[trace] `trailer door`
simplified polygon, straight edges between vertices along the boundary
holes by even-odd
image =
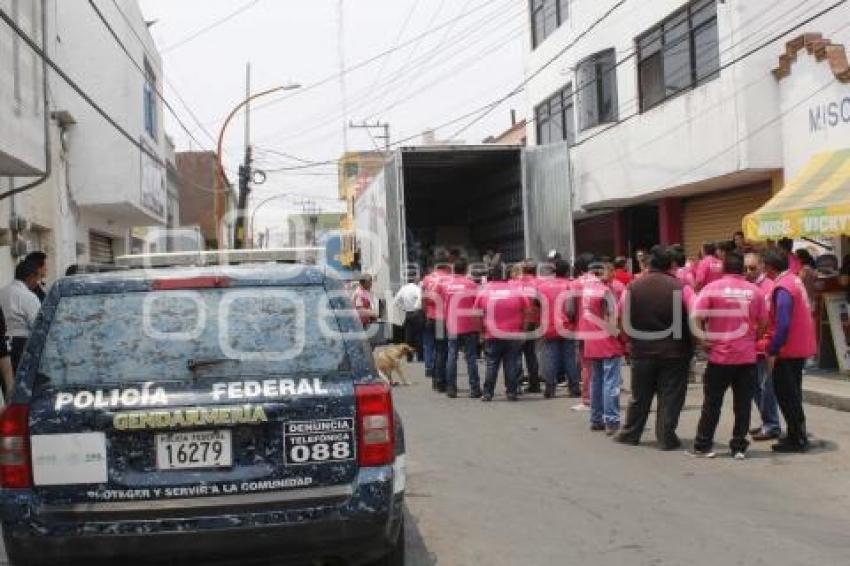
[[[539,261],[545,259],[550,250],[558,250],[565,257],[574,258],[572,187],[568,144],[563,142],[523,149],[523,198],[525,245],[526,256]]]

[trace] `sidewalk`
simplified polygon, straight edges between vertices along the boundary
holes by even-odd
[[[836,372],[821,370],[806,370],[803,379],[803,387],[804,401],[809,404],[846,412],[850,412],[850,376]],[[692,383],[700,383],[705,370],[705,362],[697,362],[692,369],[691,379]]]
[[[829,373],[821,371],[806,372],[803,379],[804,399],[806,403],[842,411],[850,412],[850,376],[838,373]]]

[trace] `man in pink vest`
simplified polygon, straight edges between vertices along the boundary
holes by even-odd
[[[713,457],[714,435],[720,418],[725,392],[732,387],[735,419],[730,447],[733,458],[743,460],[746,456],[753,395],[756,378],[756,343],[767,327],[767,310],[764,296],[759,288],[744,278],[744,258],[739,252],[731,251],[724,256],[724,276],[708,285],[699,293],[694,306],[693,318],[701,332],[699,336],[709,352],[709,361],[704,378],[704,400],[693,451],[694,456]]]
[[[492,401],[498,376],[499,366],[503,367],[508,401],[517,401],[520,372],[519,365],[522,345],[527,336],[525,329],[532,307],[531,300],[508,282],[503,281],[504,275],[500,269],[496,268],[491,270],[487,283],[481,290],[474,306],[481,313],[484,331],[486,370],[482,401],[487,402]]]
[[[787,424],[787,436],[771,447],[774,451],[783,453],[804,452],[809,448],[805,414],[803,406],[802,380],[805,361],[816,353],[815,329],[808,298],[805,288],[799,278],[789,270],[787,257],[779,251],[766,253],[764,260],[766,272],[775,282],[771,306],[769,331],[770,341],[767,348],[768,368],[772,368],[772,375],[778,403]]]
[[[437,288],[440,281],[451,274],[451,267],[444,259],[440,258],[433,272],[422,279],[422,303],[426,317],[426,322],[423,334],[423,344],[425,352],[426,376],[432,377],[432,388],[440,392],[445,392],[445,375],[447,359],[447,339],[444,324],[445,307],[441,303]]]
[[[512,286],[529,299],[532,304],[532,310],[528,323],[529,327],[535,329],[539,327],[539,293],[537,287],[540,281],[536,275],[537,269],[536,262],[526,258],[519,266],[520,274],[511,281]],[[530,337],[522,344],[522,352],[528,373],[528,393],[540,393],[540,367],[537,355],[537,341],[534,337]]]
[[[699,291],[704,287],[710,283],[721,278],[723,274],[723,265],[722,261],[718,256],[718,248],[716,243],[707,243],[703,245],[703,257],[696,266],[695,279],[695,290]]]
[[[541,320],[544,325],[544,335],[542,345],[542,371],[545,382],[544,398],[554,398],[558,379],[564,375],[572,397],[581,396],[579,369],[577,363],[576,342],[574,338],[574,325],[568,316],[567,307],[572,291],[572,282],[569,278],[570,270],[569,262],[559,259],[554,262],[554,277],[541,280],[538,289],[542,306],[542,316]]]
[[[622,383],[621,373],[624,353],[624,345],[619,336],[617,302],[612,291],[601,278],[604,270],[602,262],[593,262],[592,271],[585,280],[581,293],[578,332],[584,343],[584,358],[589,361],[591,367],[590,386],[591,430],[598,431],[605,430],[610,437],[616,434],[620,427],[620,394]]]
[[[779,439],[781,435],[781,426],[778,407],[772,378],[767,370],[767,358],[766,354],[768,339],[763,337],[757,343],[757,376],[754,400],[762,419],[762,426],[751,429],[752,440],[759,442]],[[747,279],[760,289],[765,297],[766,308],[769,314],[771,299],[773,294],[774,282],[764,271],[764,266],[761,256],[755,253],[748,253],[745,257],[745,271]]]
[[[465,259],[457,259],[453,266],[453,274],[442,279],[437,286],[437,292],[441,299],[445,309],[445,317],[448,340],[448,355],[446,375],[447,397],[457,398],[457,372],[458,356],[461,348],[464,349],[469,379],[470,398],[478,398],[482,396],[477,362],[480,327],[480,318],[474,308],[478,293],[478,285],[467,275],[468,265]]]

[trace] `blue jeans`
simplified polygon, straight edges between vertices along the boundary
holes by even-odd
[[[422,336],[423,355],[427,377],[433,377],[435,366],[435,336],[436,336],[434,319],[428,319],[423,329]]]
[[[766,360],[760,357],[757,363],[757,376],[754,400],[759,411],[763,422],[762,433],[781,433],[781,424],[779,418],[778,402],[776,396],[772,377],[768,374]]]
[[[464,349],[469,379],[470,392],[479,392],[481,387],[477,361],[479,333],[470,333],[448,338],[448,354],[446,380],[448,391],[452,392],[457,390],[458,357],[461,347]]]
[[[554,387],[561,376],[565,376],[571,392],[580,394],[581,384],[580,371],[577,362],[576,342],[570,339],[560,338],[544,340],[542,356],[543,366],[543,376],[548,387]]]
[[[622,384],[622,377],[621,370],[623,361],[621,357],[588,360],[591,364],[591,424],[597,425],[603,424],[607,427],[620,427],[620,392]]]
[[[484,394],[490,396],[494,395],[500,364],[504,369],[506,392],[512,394],[517,394],[520,369],[519,365],[522,346],[523,342],[516,340],[508,340],[490,339],[485,342],[485,355],[486,365],[484,389]]]

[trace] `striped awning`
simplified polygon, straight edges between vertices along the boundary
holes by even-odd
[[[825,237],[850,235],[850,149],[823,153],[813,156],[800,173],[759,210],[745,217],[743,227],[748,239],[758,241],[769,239],[809,237]]]

